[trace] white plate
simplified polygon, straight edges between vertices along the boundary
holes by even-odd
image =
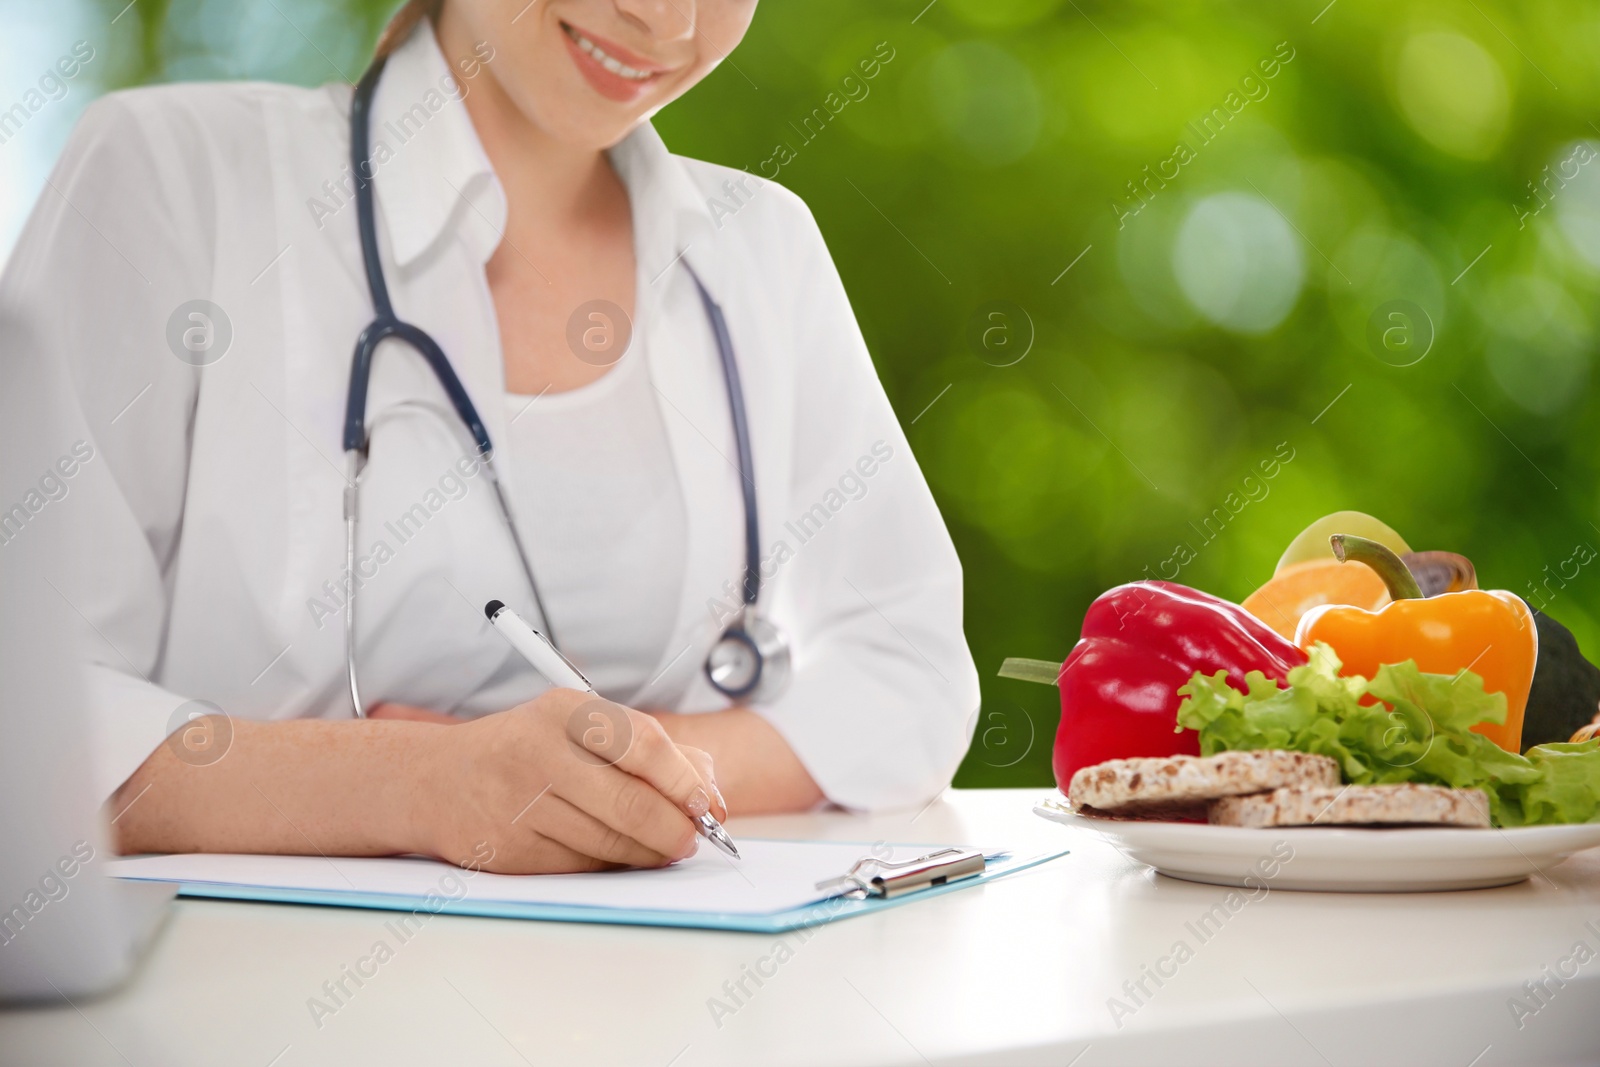
[[[1412,892],[1480,888],[1511,884],[1548,869],[1577,852],[1600,845],[1600,823],[1543,826],[1512,829],[1311,827],[1259,829],[1189,823],[1088,818],[1073,813],[1059,794],[1035,805],[1034,812],[1043,818],[1099,834],[1125,854],[1171,877],[1220,885],[1345,892]]]

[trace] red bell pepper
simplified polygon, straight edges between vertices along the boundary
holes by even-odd
[[[1053,755],[1053,772],[1063,793],[1077,769],[1117,758],[1199,754],[1198,734],[1192,730],[1176,731],[1177,690],[1198,670],[1209,675],[1225,669],[1229,683],[1244,692],[1244,675],[1255,670],[1283,683],[1290,668],[1306,663],[1307,655],[1236,604],[1191,588],[1163,581],[1139,581],[1115,587],[1096,599],[1086,613],[1080,640],[1061,667],[1041,661],[1007,660],[1001,675],[1048,682],[1052,670],[1061,694],[1062,713]]]

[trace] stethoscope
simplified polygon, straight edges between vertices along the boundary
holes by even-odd
[[[345,533],[345,644],[349,694],[357,717],[365,717],[356,668],[355,605],[356,546],[359,503],[358,485],[370,451],[365,412],[373,356],[381,342],[393,338],[408,345],[424,358],[473,439],[547,636],[555,644],[551,621],[498,474],[488,433],[472,402],[442,349],[425,330],[397,318],[390,300],[378,250],[369,150],[370,106],[386,60],[379,57],[364,74],[353,95],[350,121],[352,166],[362,258],[376,317],[360,334],[353,353],[343,435],[347,472],[343,501]],[[683,263],[695,283],[718,348],[735,435],[744,514],[745,568],[740,611],[714,644],[703,667],[712,686],[733,700],[770,701],[787,686],[791,653],[782,632],[756,611],[760,588],[759,530],[749,429],[734,351],[723,313],[687,262]]]

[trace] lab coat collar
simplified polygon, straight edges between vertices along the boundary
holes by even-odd
[[[629,192],[640,280],[646,288],[639,302],[643,306],[654,293],[663,290],[681,261],[686,258],[714,294],[717,288],[714,276],[715,257],[709,254],[711,243],[716,234],[705,194],[695,185],[683,160],[672,155],[651,123],[645,121],[609,151],[611,162]]]
[[[464,105],[463,94],[472,88],[455,77],[426,21],[389,58],[374,97],[370,152],[374,167],[376,195],[395,263],[404,268],[430,249],[445,231],[455,229],[485,263],[501,241],[507,212],[505,196]]]
[[[375,95],[371,136],[377,196],[395,262],[403,268],[422,255],[447,231],[456,230],[484,263],[501,242],[507,215],[506,197],[460,96],[472,86],[455,78],[428,22],[423,22],[389,60]],[[681,259],[687,258],[713,294],[717,288],[710,246],[716,231],[705,194],[695,185],[683,160],[672,155],[653,126],[646,120],[608,152],[630,196],[640,279],[647,287],[646,297],[663,288]]]

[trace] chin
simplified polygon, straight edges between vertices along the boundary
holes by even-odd
[[[511,103],[537,128],[556,142],[595,149],[612,147],[714,67],[715,46],[700,47],[704,33],[689,35],[620,21],[609,0],[547,0],[527,10],[514,35],[488,23],[486,9],[461,0],[446,7],[443,20],[457,42],[491,39],[503,57],[489,65]],[[713,37],[737,44],[743,24],[710,27]]]
[[[584,87],[551,86],[528,94],[530,98],[523,109],[536,126],[552,139],[571,146],[597,150],[608,149],[622,140],[652,113],[654,109],[630,108],[625,111],[600,101],[585,98],[587,91]]]
[[[600,150],[612,147],[666,103],[653,94],[625,103],[609,100],[597,93],[572,66],[561,50],[540,47],[537,60],[525,64],[533,78],[519,79],[520,84],[509,85],[502,80],[502,87],[524,115],[550,138],[564,144]]]

